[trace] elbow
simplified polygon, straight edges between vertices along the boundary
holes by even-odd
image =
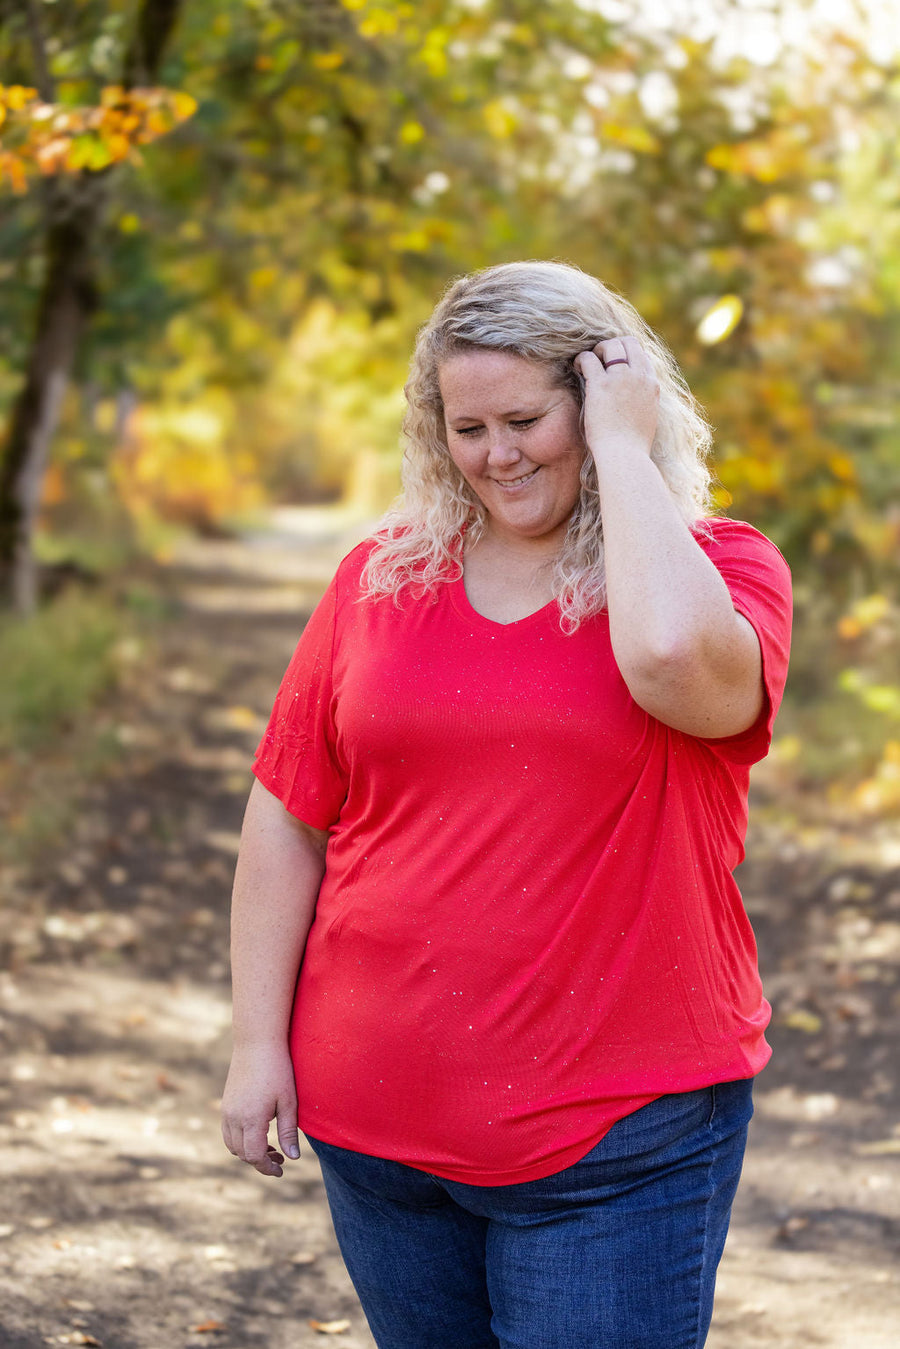
[[[696,676],[698,661],[696,646],[676,632],[655,634],[643,634],[640,642],[620,652],[614,650],[619,667],[626,684],[636,701],[641,702],[636,690],[665,690],[686,685]]]
[[[765,698],[760,655],[756,637],[752,635],[753,649],[749,645],[750,639],[739,629],[733,642],[707,647],[674,642],[643,653],[642,659],[620,669],[632,698],[646,712],[675,729],[699,736],[719,737],[737,734],[753,724],[761,712]]]

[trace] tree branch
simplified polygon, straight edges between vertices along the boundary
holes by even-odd
[[[40,14],[35,0],[26,0],[25,15],[34,64],[36,88],[44,102],[51,103],[55,101],[55,87],[48,63],[46,46]]]
[[[125,54],[123,66],[123,82],[125,89],[156,84],[165,49],[182,8],[182,0],[142,0],[135,24],[133,37]]]

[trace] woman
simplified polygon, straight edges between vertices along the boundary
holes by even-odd
[[[629,304],[577,269],[547,262],[494,267],[454,283],[419,337],[409,382],[404,506],[345,560],[302,636],[259,749],[234,889],[235,1049],[223,1105],[226,1145],[264,1175],[281,1176],[284,1156],[266,1143],[272,1117],[285,1155],[297,1157],[297,1119],[319,1157],[341,1248],[378,1344],[388,1349],[694,1348],[703,1345],[751,1108],[750,1084],[769,1056],[755,945],[731,872],[743,856],[749,765],[765,755],[785,676],[790,622],[789,573],[777,549],[747,524],[706,517],[708,430],[670,356]]]

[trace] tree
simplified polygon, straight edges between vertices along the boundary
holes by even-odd
[[[418,0],[221,0],[215,8],[187,5],[166,62],[167,84],[191,91],[199,111],[169,140],[146,147],[144,169],[99,170],[109,203],[94,235],[91,282],[102,300],[78,349],[79,381],[106,396],[130,387],[144,405],[198,414],[203,397],[219,419],[222,476],[240,472],[257,426],[284,438],[283,459],[322,460],[337,430],[352,444],[352,416],[337,416],[318,353],[334,349],[358,424],[388,383],[398,384],[413,331],[450,275],[518,256],[566,257],[621,288],[670,342],[716,426],[722,501],[770,528],[796,564],[851,599],[890,565],[891,536],[872,524],[900,477],[896,440],[887,416],[896,383],[896,137],[898,89],[895,57],[875,58],[860,38],[818,28],[806,39],[757,53],[718,37],[747,14],[747,0],[711,0],[704,35],[634,19],[611,22],[595,0]],[[127,11],[83,0],[50,62],[55,79],[91,59],[101,38],[122,68]],[[286,412],[279,427],[264,409],[287,365],[300,358],[315,367],[315,379],[283,389]],[[26,264],[0,319],[38,304]],[[0,233],[24,253],[33,193]],[[780,16],[771,5],[753,16],[754,31]],[[31,58],[20,61],[22,85],[36,82]],[[705,314],[727,319],[710,343]],[[874,397],[885,413],[876,426],[866,405]]]
[[[73,115],[53,108],[57,94],[39,0],[28,0],[17,16],[22,41],[29,47],[37,94],[58,128],[56,161],[52,143],[35,136],[23,155],[7,151],[5,167],[14,171],[17,160],[23,176],[31,148],[40,166],[51,171],[58,166],[70,171],[54,175],[42,183],[44,273],[31,348],[26,359],[24,383],[13,408],[0,471],[0,585],[24,613],[34,608],[37,596],[37,577],[31,542],[42,482],[63,396],[81,336],[97,302],[95,256],[100,227],[106,205],[112,160],[123,157],[141,126],[120,125],[114,134],[122,144],[104,148],[102,121],[94,134]],[[115,109],[117,99],[122,106],[122,123],[135,117],[131,91],[154,84],[181,7],[181,0],[142,0],[122,61],[121,87],[106,104]],[[16,85],[11,110],[28,109],[34,91]],[[78,141],[100,149],[86,159]],[[74,117],[82,136],[72,135],[66,119]],[[15,18],[4,12],[5,24],[16,27]]]

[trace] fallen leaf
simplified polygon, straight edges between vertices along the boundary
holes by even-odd
[[[782,1024],[792,1029],[796,1029],[809,1034],[816,1034],[822,1030],[822,1019],[817,1015],[805,1009],[797,1009],[786,1014],[781,1018]]]
[[[311,1318],[308,1323],[316,1332],[323,1334],[338,1334],[350,1329],[352,1323],[346,1319],[323,1322]]]
[[[224,1323],[214,1320],[210,1320],[190,1327],[191,1333],[199,1334],[214,1333],[222,1333],[226,1331],[227,1327]]]
[[[291,1263],[299,1266],[308,1265],[314,1262],[316,1258],[314,1253],[307,1251],[300,1251],[291,1258]]]

